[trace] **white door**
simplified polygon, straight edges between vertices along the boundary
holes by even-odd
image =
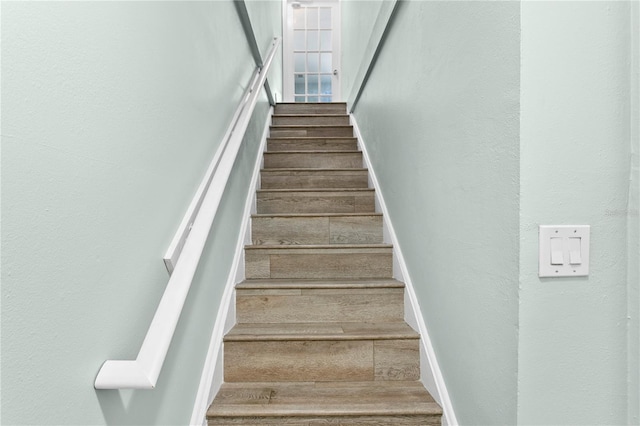
[[[284,41],[284,101],[289,102],[334,102],[340,100],[339,80],[340,72],[340,4],[338,0],[329,1],[287,0],[285,8],[286,21],[286,29]]]

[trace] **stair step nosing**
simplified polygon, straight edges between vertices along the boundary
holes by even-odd
[[[284,281],[276,279],[248,279],[236,285],[236,290],[258,290],[281,289],[342,289],[383,288],[404,288],[405,284],[400,281],[392,279],[387,279],[375,280],[371,279],[367,280],[304,280],[306,279]]]
[[[311,417],[329,418],[334,417],[359,417],[379,416],[382,422],[386,417],[397,416],[436,416],[442,414],[442,410],[433,403],[427,403],[435,407],[416,408],[412,405],[411,409],[400,407],[375,407],[374,405],[349,409],[336,409],[326,410],[316,407],[306,408],[296,407],[295,409],[287,407],[286,410],[282,407],[277,407],[259,404],[248,406],[252,409],[247,409],[246,413],[239,413],[233,409],[227,409],[226,411],[218,406],[215,409],[215,414],[210,414],[213,418],[220,417],[236,418],[241,419],[245,417],[249,417],[254,421],[256,417],[268,418],[277,417],[298,417],[302,418]],[[265,407],[271,408],[268,411]]]
[[[351,171],[368,172],[368,168],[263,168],[260,172],[274,172],[297,171],[305,171],[320,172],[341,171]]]
[[[341,341],[398,340],[419,340],[420,336],[417,332],[411,333],[407,332],[405,333],[390,334],[386,333],[373,333],[358,335],[352,335],[325,333],[293,334],[229,334],[224,337],[224,342],[261,342],[284,341]]]
[[[249,284],[245,284],[241,287],[237,286],[235,291],[250,290],[329,290],[347,290],[351,289],[355,290],[372,289],[402,289],[406,287],[402,283],[396,284],[389,284],[379,285],[372,285],[366,284],[360,285],[350,284],[338,285],[340,284],[332,285],[328,284],[323,286],[315,284],[309,285],[300,284],[282,285],[275,285],[269,286],[265,285],[261,286],[253,286]]]
[[[327,193],[334,192],[373,192],[376,190],[373,188],[321,188],[313,189],[302,188],[298,189],[258,189],[257,192],[260,193],[272,192],[279,193],[294,193],[301,192],[305,193],[318,192],[323,192]]]
[[[259,214],[252,214],[251,217],[254,218],[265,218],[278,217],[293,218],[326,217],[369,217],[373,216],[377,217],[381,217],[384,215],[381,213],[375,213],[357,212],[355,213],[281,213]]]
[[[267,141],[285,141],[285,142],[297,140],[311,141],[324,140],[330,140],[336,142],[339,140],[343,140],[347,143],[357,142],[357,137],[342,136],[344,137],[338,136],[328,136],[324,137],[320,136],[308,136],[302,137],[267,137]]]
[[[308,155],[317,154],[329,154],[334,155],[338,154],[345,155],[362,154],[362,151],[358,150],[288,150],[286,151],[270,151],[264,152],[264,155],[279,155],[302,154]]]
[[[291,105],[310,106],[319,106],[317,105],[326,106],[330,106],[345,105],[346,107],[346,102],[341,102],[338,101],[334,102],[278,102],[275,107],[282,105],[291,106]]]
[[[346,113],[340,113],[334,114],[328,113],[330,114],[323,113],[311,114],[309,113],[291,114],[290,113],[282,114],[275,113],[271,116],[276,118],[281,117],[332,117],[330,118],[339,117],[348,117],[350,116]]]
[[[252,250],[307,250],[311,249],[316,250],[316,249],[320,250],[329,249],[345,251],[346,250],[359,249],[393,249],[393,244],[336,244],[298,245],[293,244],[287,245],[259,245],[249,244],[244,246],[245,249]]]
[[[295,129],[312,128],[351,128],[354,126],[350,124],[348,125],[331,125],[329,124],[325,125],[321,124],[299,125],[292,125],[280,124],[278,125],[271,125],[270,128],[272,129],[295,128]]]
[[[420,339],[420,334],[403,321],[373,323],[351,322],[341,322],[306,323],[238,323],[224,337],[224,341],[299,341],[309,340],[316,341],[339,340],[416,340]],[[325,326],[330,324],[332,329],[317,328],[321,325]],[[361,329],[357,328],[364,325],[371,327]]]

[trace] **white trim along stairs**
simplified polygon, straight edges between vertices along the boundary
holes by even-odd
[[[457,424],[455,417],[410,281],[382,199],[355,121],[346,112],[346,104],[285,104],[276,104],[263,157],[257,160],[252,189],[247,200],[245,226],[235,254],[237,262],[227,284],[216,321],[191,424],[203,424],[205,406],[213,400],[206,413],[208,425],[418,425]]]

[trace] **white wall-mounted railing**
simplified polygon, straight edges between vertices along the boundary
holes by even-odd
[[[151,389],[155,387],[204,248],[228,179],[257,101],[261,88],[265,83],[268,71],[280,43],[280,38],[275,38],[269,50],[263,66],[257,68],[234,116],[231,124],[193,200],[164,261],[171,273],[170,278],[137,357],[135,360],[106,360],[95,379],[95,389]]]

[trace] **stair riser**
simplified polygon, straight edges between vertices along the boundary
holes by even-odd
[[[209,419],[209,426],[253,426],[257,425],[266,426],[380,426],[396,425],[403,426],[441,426],[442,422],[440,415],[409,415],[403,416],[385,415],[383,416],[313,416],[273,417],[275,416],[257,417],[218,417]]]
[[[347,152],[343,153],[264,153],[264,165],[265,169],[272,168],[362,168],[363,164],[362,156],[362,152]]]
[[[308,192],[276,192],[262,191],[257,193],[257,213],[262,214],[285,213],[371,213],[375,212],[374,191],[362,190],[364,191]]]
[[[379,244],[383,242],[382,227],[382,216],[318,216],[316,217],[253,217],[251,230],[253,244],[281,244],[285,245],[294,244]]]
[[[320,115],[296,116],[290,115],[280,116],[274,115],[272,118],[272,124],[275,125],[350,125],[349,115],[345,115],[341,116],[326,116]]]
[[[336,127],[316,127],[310,126],[308,127],[284,127],[276,128],[272,127],[270,131],[270,137],[275,138],[294,137],[298,138],[303,137],[353,137],[353,130],[352,126]]]
[[[308,289],[286,290],[236,290],[236,318],[239,323],[293,323],[316,322],[399,322],[404,320],[404,291],[401,287],[387,289]]]
[[[340,252],[335,249],[329,250],[317,249],[315,254],[310,250],[305,253],[290,252],[270,249],[246,249],[245,254],[246,279],[273,278],[293,279],[386,278],[392,277],[392,254],[390,249],[371,249],[347,250]]]
[[[296,151],[313,150],[317,151],[321,150],[332,151],[342,151],[357,150],[357,143],[356,139],[347,137],[335,139],[330,138],[324,139],[320,138],[316,139],[285,139],[269,138],[267,141],[267,151],[271,152],[288,151]]]
[[[419,339],[408,339],[406,340],[332,340],[296,341],[272,341],[224,342],[224,381],[229,382],[298,382],[415,380],[419,380]]]
[[[368,171],[356,169],[352,171],[324,170],[318,171],[314,170],[288,171],[263,170],[261,173],[261,185],[262,189],[321,189],[344,188],[368,188]]]
[[[346,114],[346,105],[343,103],[321,103],[317,104],[309,103],[298,103],[294,104],[278,104],[275,108],[275,114]]]

